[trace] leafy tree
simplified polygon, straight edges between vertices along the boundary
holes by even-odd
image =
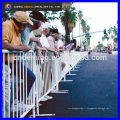
[[[79,10],[78,13],[79,19],[81,20],[83,16],[83,14],[81,10]]]
[[[73,23],[74,26],[73,27],[77,26],[76,25],[77,20],[78,18],[76,10],[75,12],[75,7],[72,7],[72,8],[68,10],[68,24],[71,23]],[[66,12],[60,12],[60,16],[59,17],[61,22],[64,27],[65,27],[66,17]]]
[[[56,16],[57,14],[57,12],[49,11],[44,11],[43,14],[46,20],[51,21],[53,21],[57,19],[57,20],[60,19]]]
[[[107,32],[106,30],[106,35],[105,33],[103,37],[102,35],[102,39],[104,42],[105,39],[110,40],[108,39],[113,39],[113,40],[116,44],[118,41],[118,30],[116,26],[112,26],[114,27],[110,27],[108,30]]]
[[[14,15],[15,11],[3,11],[2,14],[2,20],[4,21],[8,20]]]
[[[100,48],[104,46],[102,45],[104,44],[100,43],[100,41],[98,41],[98,45],[95,47]]]

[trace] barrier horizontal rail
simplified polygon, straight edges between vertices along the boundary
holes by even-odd
[[[59,58],[55,58],[54,60],[51,59],[53,55],[52,53],[47,52],[44,54],[44,58],[46,55],[49,59],[50,57],[49,61],[42,60],[45,62],[42,62],[38,59],[34,59],[35,56],[36,58],[36,53],[32,51],[32,50],[28,52],[14,51],[2,50],[3,56],[3,60],[2,65],[3,63],[3,68],[2,73],[3,71],[2,82],[2,86],[3,106],[3,110],[2,108],[4,118],[9,117],[7,118],[13,117],[11,118],[20,117],[25,117],[29,112],[29,111],[33,110],[33,116],[34,118],[36,113],[39,114],[39,102],[48,94],[53,90],[57,90],[55,89],[58,85],[61,80],[66,74],[68,72],[72,69],[69,64],[73,64],[72,65],[73,68],[77,62],[82,58],[78,57],[82,55],[79,55],[84,53],[73,52],[75,53],[73,53],[63,52]],[[14,60],[13,57],[16,56],[23,56],[21,57],[27,56],[31,56],[29,60],[20,58],[18,61],[18,59]],[[73,57],[77,57],[75,61],[66,61],[63,59],[63,55],[65,57],[69,56],[69,58]],[[64,69],[62,71],[62,68],[61,63],[64,61],[66,65]],[[86,55],[85,52],[84,55]]]

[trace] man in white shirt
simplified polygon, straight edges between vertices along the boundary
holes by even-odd
[[[57,52],[57,44],[56,43],[58,42],[56,42],[59,38],[59,34],[58,29],[53,29],[51,30],[51,34],[48,38],[48,41],[51,47],[54,48]]]
[[[48,37],[48,41],[51,47],[57,51],[59,51],[58,43],[59,37],[59,33],[58,29],[52,29],[51,32],[50,36]],[[61,68],[62,70],[65,66],[64,62],[63,61],[59,61],[56,59],[52,60],[51,62],[52,66],[51,64],[52,72],[52,84],[54,84],[58,81],[56,81],[57,79],[55,73],[55,71],[59,71],[55,69],[57,69],[55,64],[58,62],[61,62],[58,64],[61,64]],[[60,44],[60,46],[61,46],[61,45]],[[62,54],[61,53],[61,55],[62,55]],[[53,90],[53,92],[54,92],[54,91]]]
[[[45,83],[43,87],[47,89],[46,90],[45,93],[51,86],[51,80],[52,82],[51,77],[51,53],[53,53],[58,56],[59,56],[59,52],[58,54],[57,50],[50,46],[49,42],[48,41],[47,35],[49,34],[49,27],[48,29],[49,25],[50,24],[46,23],[42,25],[42,29],[43,29],[41,37],[39,39],[41,46],[41,47],[46,48],[46,50],[49,52],[44,55],[47,56],[47,60],[44,60],[44,63],[42,68],[43,76],[43,82]],[[48,96],[46,96],[40,101],[45,101],[49,99],[52,99],[52,97],[47,95]]]
[[[46,21],[46,23],[42,25],[43,30],[42,35],[39,39],[40,42],[43,48],[44,46],[47,50],[52,52],[56,54],[55,55],[59,56],[59,54],[56,48],[55,50],[51,45],[50,47],[49,41],[47,37],[47,36],[49,33],[49,25]]]

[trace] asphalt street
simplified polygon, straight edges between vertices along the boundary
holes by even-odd
[[[68,76],[67,74],[67,79],[71,79],[74,81],[72,82],[65,82],[60,83],[60,90],[69,90],[69,92],[67,93],[59,94],[49,94],[54,97],[53,98],[53,99],[43,103],[42,107],[40,107],[40,113],[43,114],[51,114],[56,113],[54,114],[56,115],[51,117],[69,118],[71,117],[88,118],[92,117],[93,118],[103,117],[108,118],[112,118],[117,117],[117,86],[118,88],[117,79],[117,55],[111,55],[99,53],[93,53],[92,56],[90,54],[90,58],[95,55],[98,56],[98,55],[102,55],[107,57],[107,60],[84,60],[79,63],[80,67],[75,69],[79,71],[74,71],[70,73],[73,73],[77,75]]]

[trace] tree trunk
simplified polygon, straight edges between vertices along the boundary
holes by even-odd
[[[65,33],[66,31],[65,39],[67,45],[70,41],[70,34],[68,26],[68,18],[69,14],[67,9],[65,13],[66,14],[65,25]]]

